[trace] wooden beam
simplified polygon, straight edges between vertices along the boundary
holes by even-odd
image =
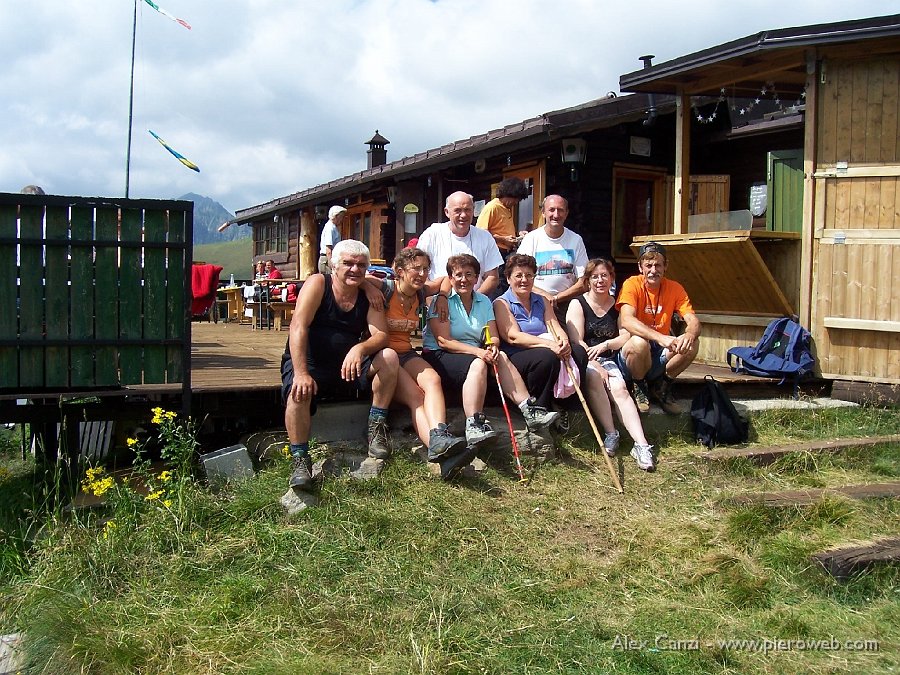
[[[675,235],[687,232],[687,227],[689,214],[688,205],[690,178],[690,130],[691,110],[690,101],[687,95],[682,94],[677,98],[676,119],[676,137],[674,187],[674,215],[673,226]]]
[[[900,561],[900,538],[895,537],[882,539],[868,544],[849,546],[827,550],[812,555],[810,559],[819,564],[831,575],[841,580],[849,578],[855,573],[876,563]]]
[[[735,448],[712,450],[699,453],[699,457],[712,461],[718,461],[739,458],[745,458],[767,463],[783,455],[794,452],[820,452],[825,453],[838,452],[845,449],[857,447],[867,447],[887,443],[900,443],[900,435],[894,434],[871,437],[859,438],[844,438],[793,444],[784,446],[770,446],[751,448]]]
[[[801,217],[801,229],[800,278],[798,317],[802,325],[812,326],[813,312],[814,265],[815,247],[814,236],[817,227],[823,227],[816,220],[816,198],[824,202],[824,190],[822,195],[817,195],[816,190],[818,185],[812,176],[816,168],[818,135],[818,95],[819,79],[817,75],[817,54],[815,49],[810,49],[805,53],[806,69],[806,93],[804,129],[804,155],[803,159],[804,175],[803,199]]]
[[[829,317],[825,316],[823,320],[823,325],[828,328],[875,331],[895,333],[900,333],[900,321],[869,320],[840,317]]]
[[[814,504],[828,497],[842,496],[858,500],[872,498],[900,498],[900,481],[892,482],[856,485],[833,488],[795,490],[767,493],[748,493],[735,496],[729,501],[733,504],[743,506],[751,506],[755,505],[780,507],[801,506]]]
[[[772,314],[751,316],[728,314],[721,314],[713,312],[697,312],[696,315],[702,324],[732,325],[766,327],[773,319],[778,317],[778,315]]]
[[[887,177],[896,177],[900,176],[900,165],[896,164],[859,164],[851,166],[849,165],[840,167],[829,165],[825,165],[814,173],[814,178],[864,178]]]

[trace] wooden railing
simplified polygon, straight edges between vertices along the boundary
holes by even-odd
[[[185,201],[141,200],[28,195],[0,193],[0,391],[8,393],[56,390],[85,390],[132,385],[179,383],[190,388],[190,312],[193,202]]]

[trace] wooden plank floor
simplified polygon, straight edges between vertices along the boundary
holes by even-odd
[[[255,331],[248,324],[194,322],[192,326],[192,391],[199,392],[270,389],[280,387],[280,364],[288,333],[286,328],[280,331],[264,329]],[[775,387],[776,380],[732,373],[729,368],[694,364],[677,379],[680,390],[689,390],[698,386],[706,375],[711,375],[729,387],[729,392],[739,388],[742,396],[763,398],[790,395],[790,385]]]
[[[226,390],[280,389],[280,365],[288,334],[287,330],[253,330],[250,325],[233,323],[212,323],[201,322],[192,324],[192,391],[197,392],[208,392]]]

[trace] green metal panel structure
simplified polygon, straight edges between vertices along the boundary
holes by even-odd
[[[193,202],[70,197],[0,193],[0,394],[97,390],[137,385],[179,384],[189,393],[190,377],[190,317]]]

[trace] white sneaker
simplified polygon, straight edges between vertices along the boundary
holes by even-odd
[[[609,457],[615,457],[618,448],[620,443],[620,433],[617,431],[604,434],[604,446],[606,453]]]
[[[476,412],[472,417],[467,420],[465,431],[466,441],[470,447],[474,447],[492,440],[497,436],[497,432],[494,431],[486,417],[482,412]]]
[[[636,460],[638,467],[642,470],[650,472],[654,471],[656,467],[652,451],[654,446],[650,445],[643,445],[635,443],[630,453],[632,457]]]

